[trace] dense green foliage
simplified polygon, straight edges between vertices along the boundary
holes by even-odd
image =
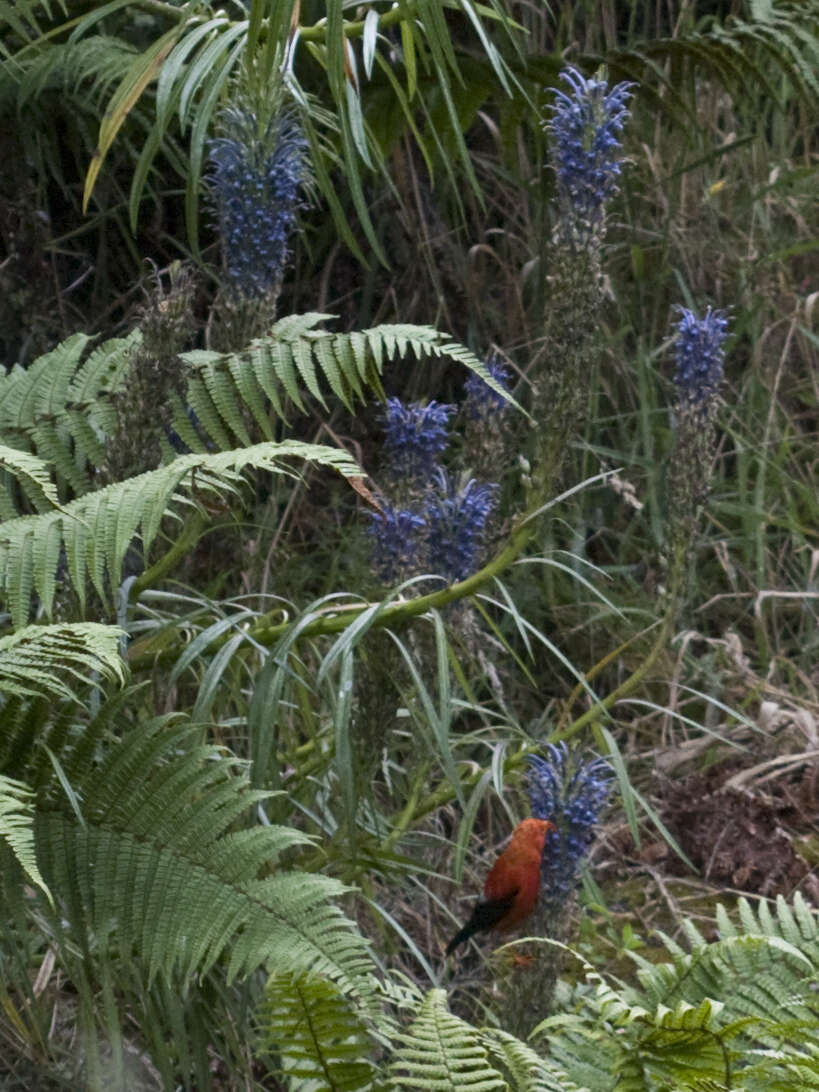
[[[0,271],[0,914],[0,1086],[11,1089],[519,1089],[523,1092],[708,1092],[819,1089],[816,773],[819,703],[816,202],[819,10],[816,0],[655,7],[650,4],[382,3],[0,0],[0,226],[8,253]],[[616,788],[579,894],[530,918],[527,939],[477,962],[474,945],[449,964],[442,953],[513,823],[527,813],[526,757],[558,739],[607,757]],[[455,583],[408,569],[386,587],[372,571],[369,535],[398,493],[381,444],[387,395],[459,405],[445,462],[453,505],[468,478],[490,475],[492,515],[481,562]],[[227,289],[207,159],[215,136],[231,140],[227,104],[259,120],[285,102],[310,158],[288,267],[267,298],[247,303]],[[592,249],[568,247],[548,118],[564,63],[634,81],[620,187]],[[730,311],[722,402],[684,416],[670,383],[673,307]],[[470,376],[491,380],[504,427],[470,417],[462,390]],[[508,367],[509,393],[486,370],[493,350]]]

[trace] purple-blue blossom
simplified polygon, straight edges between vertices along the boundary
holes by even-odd
[[[487,421],[504,412],[509,406],[509,402],[500,394],[486,383],[478,374],[471,372],[464,385],[467,396],[464,406],[467,416],[474,420]],[[496,358],[492,358],[486,364],[487,370],[492,377],[504,390],[508,390],[510,371]]]
[[[560,76],[569,86],[569,92],[556,90],[552,117],[547,126],[552,138],[551,160],[557,174],[557,185],[561,216],[568,219],[569,237],[585,246],[602,228],[605,202],[618,191],[617,181],[622,165],[620,136],[629,114],[627,106],[633,84],[624,81],[609,90],[607,80],[583,77],[573,66],[561,71]]]
[[[487,523],[495,503],[496,485],[469,480],[465,485],[458,485],[443,471],[439,471],[432,488],[425,497],[424,514],[427,527],[427,539],[428,563],[430,570],[445,577],[449,583],[465,579],[477,569]]]
[[[384,446],[390,474],[405,485],[425,485],[436,469],[439,456],[449,444],[449,422],[457,407],[432,401],[425,405],[418,402],[405,404],[395,397],[387,399],[384,416],[385,441]]]
[[[723,377],[724,355],[723,345],[727,334],[728,318],[724,311],[714,310],[709,306],[704,316],[700,319],[690,309],[680,308],[680,319],[676,326],[675,352],[676,364],[674,379],[680,402],[685,405],[700,406],[711,401],[717,393]]]
[[[579,868],[591,845],[601,812],[607,801],[610,789],[612,772],[610,766],[601,758],[585,759],[568,749],[565,743],[545,745],[549,758],[534,755],[529,757],[528,788],[534,818],[550,819],[558,829],[548,834],[542,865],[542,897],[549,902],[562,903],[574,889],[579,877]]]
[[[279,286],[289,255],[289,242],[303,198],[304,187],[309,178],[308,145],[297,118],[287,111],[274,116],[262,132],[255,112],[237,107],[228,107],[220,113],[219,126],[223,134],[209,142],[209,172],[206,178],[209,192],[217,214],[228,284],[235,295],[245,299],[260,299]]]
[[[372,545],[372,564],[378,578],[385,584],[391,584],[410,575],[417,568],[421,555],[425,523],[423,517],[411,510],[394,507],[381,498],[382,512],[370,511],[371,523],[369,529]]]

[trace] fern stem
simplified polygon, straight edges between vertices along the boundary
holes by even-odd
[[[129,599],[133,601],[144,591],[151,587],[171,571],[182,558],[187,555],[205,527],[206,521],[204,516],[200,512],[196,512],[187,523],[182,533],[171,548],[153,565],[147,569],[132,584],[129,591]]]

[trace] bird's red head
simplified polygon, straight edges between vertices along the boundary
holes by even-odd
[[[533,818],[527,818],[517,825],[513,834],[513,841],[529,845],[535,845],[539,853],[543,852],[547,835],[551,831],[557,830],[552,821]]]

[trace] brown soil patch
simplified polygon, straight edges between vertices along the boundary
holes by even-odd
[[[762,794],[721,787],[733,771],[721,768],[675,781],[664,781],[660,792],[662,817],[680,846],[707,882],[771,897],[781,894],[789,897],[797,887],[812,901],[819,902],[819,882],[806,861],[794,848],[793,835],[811,825],[797,796],[791,793]],[[685,864],[672,853],[666,858],[665,867],[671,872],[686,872]]]

